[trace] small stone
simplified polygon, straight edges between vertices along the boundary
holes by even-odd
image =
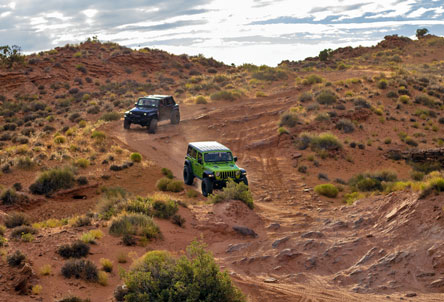
[[[278,230],[280,228],[280,224],[278,223],[274,223],[270,224],[267,228],[269,230]]]
[[[409,293],[408,293],[404,296],[407,297],[413,297],[417,296],[417,294],[413,292]]]
[[[244,236],[258,237],[257,233],[253,230],[243,226],[233,226],[233,230]]]
[[[273,242],[272,244],[272,248],[277,248],[280,244],[284,243],[290,239],[290,237],[288,236],[286,237],[284,237]]]
[[[278,280],[274,278],[268,278],[263,281],[266,283],[276,283]]]

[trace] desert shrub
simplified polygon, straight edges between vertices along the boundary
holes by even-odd
[[[82,299],[76,296],[69,296],[67,297],[66,297],[60,300],[57,300],[57,302],[90,302],[90,299]]]
[[[106,134],[102,131],[100,131],[96,130],[92,132],[91,138],[96,139],[94,140],[100,141],[104,140],[106,138]]]
[[[407,95],[403,95],[399,96],[399,101],[404,104],[408,104],[410,100],[410,97]]]
[[[125,234],[143,236],[148,239],[160,237],[160,229],[151,218],[143,214],[134,213],[136,214],[128,214],[122,215],[117,217],[113,220],[109,229],[110,234],[116,236],[127,235]]]
[[[82,234],[80,238],[81,241],[85,243],[88,243],[95,244],[97,239],[99,239],[103,237],[103,232],[99,230],[92,230],[90,231]]]
[[[4,205],[10,205],[20,201],[21,198],[20,197],[12,187],[1,192],[0,197],[0,199]]]
[[[164,177],[160,179],[159,179],[156,184],[157,189],[161,191],[180,192],[184,190],[184,186],[182,181],[172,179],[166,178],[168,177]]]
[[[286,79],[288,78],[287,74],[284,71],[273,68],[266,66],[260,66],[256,71],[252,73],[252,78],[259,80],[270,81],[274,81]]]
[[[215,194],[211,194],[209,198],[211,202],[216,203],[232,200],[239,200],[246,204],[250,209],[254,209],[254,204],[252,195],[247,185],[246,186],[243,182],[237,183],[233,179],[229,179],[225,188],[222,189],[222,191]]]
[[[106,272],[112,272],[113,268],[113,262],[110,260],[105,258],[101,258],[100,261],[101,266],[102,264],[102,269]]]
[[[134,162],[141,162],[142,158],[141,154],[137,152],[135,152],[131,154],[130,157],[131,161]]]
[[[442,166],[440,162],[438,161],[428,161],[426,162],[409,162],[409,163],[415,171],[423,172],[424,174],[428,174],[434,171],[438,171],[442,169]]]
[[[154,301],[201,301],[224,302],[245,302],[246,300],[240,291],[233,285],[227,272],[220,272],[218,266],[215,262],[212,255],[204,250],[204,245],[194,242],[187,249],[186,255],[178,259],[173,258],[167,251],[152,251],[147,253],[134,263],[131,269],[123,275],[123,279],[126,286],[125,290],[116,291],[115,297],[120,301],[148,301],[149,297],[159,297]]]
[[[444,117],[442,117],[438,119],[438,121],[440,124],[444,124]]]
[[[199,194],[196,190],[192,189],[188,189],[190,190],[187,190],[186,194],[188,198],[196,198]]]
[[[61,135],[57,135],[54,139],[54,143],[58,144],[62,144],[66,142],[66,137],[65,137]]]
[[[29,219],[27,215],[23,213],[19,212],[12,212],[5,217],[4,222],[5,226],[8,228],[13,228],[24,225],[29,225]]]
[[[86,281],[93,282],[98,282],[98,270],[95,264],[88,260],[75,259],[71,259],[66,262],[63,266],[61,270],[62,275],[66,278],[70,278],[74,277],[78,279],[82,279]]]
[[[302,102],[307,102],[312,100],[313,99],[313,95],[309,92],[305,92],[303,93],[299,96],[299,100]]]
[[[195,103],[196,104],[206,104],[208,103],[206,98],[203,96],[198,96],[197,98],[196,96]]]
[[[426,95],[420,95],[415,98],[415,103],[420,104],[422,104],[428,107],[434,107],[435,105],[435,101],[433,99]]]
[[[178,210],[177,203],[171,200],[168,201],[156,200],[152,203],[153,213],[155,217],[167,219],[174,215]]]
[[[284,127],[283,126],[292,128],[296,126],[300,120],[297,114],[293,112],[286,112],[281,115],[279,125],[280,127]]]
[[[410,175],[413,180],[418,181],[422,181],[424,178],[425,174],[423,172],[417,171],[412,171]]]
[[[162,168],[161,171],[163,175],[170,179],[173,179],[174,177],[174,176],[171,170],[167,168]]]
[[[387,80],[383,79],[379,80],[377,85],[379,89],[386,89],[388,85]]]
[[[434,192],[437,194],[444,192],[444,178],[442,177],[433,177],[433,178],[429,180],[426,186],[423,190],[420,195],[421,198],[427,197],[429,195],[433,192]]]
[[[71,244],[66,244],[62,245],[58,248],[57,253],[64,258],[80,258],[85,257],[89,254],[90,246],[87,244],[79,240]]]
[[[24,261],[26,258],[26,257],[21,251],[17,250],[12,254],[7,256],[7,259],[6,259],[9,266],[14,267],[20,266]]]
[[[186,220],[181,215],[177,214],[171,217],[173,218],[171,219],[172,223],[177,225],[181,227],[183,227],[185,223]]]
[[[117,112],[108,112],[104,114],[100,117],[100,120],[109,121],[115,121],[120,119],[121,118],[121,114]]]
[[[305,85],[310,85],[320,83],[322,83],[323,79],[323,78],[315,74],[311,74],[313,75],[310,75],[304,79],[302,83]]]
[[[384,189],[383,182],[393,182],[397,180],[397,176],[395,172],[385,170],[374,173],[362,173],[354,176],[349,180],[349,184],[353,190],[358,191],[364,192],[377,191],[381,191]]]
[[[50,264],[46,264],[41,267],[40,267],[39,271],[40,275],[45,276],[49,276],[51,274],[52,270],[52,268]]]
[[[394,91],[389,91],[386,95],[387,97],[392,98],[397,98],[398,96],[398,94]]]
[[[74,175],[71,169],[66,167],[64,168],[55,168],[41,173],[37,179],[29,188],[32,194],[40,194],[40,195],[53,193],[61,189],[69,189],[74,185],[75,181]]]
[[[355,130],[354,125],[350,120],[342,119],[341,120],[340,119],[336,125],[336,128],[344,132],[345,133],[351,133]]]
[[[70,224],[75,227],[91,226],[91,218],[88,216],[79,216],[77,217],[76,217],[71,220],[70,219]]]
[[[10,237],[16,239],[20,239],[23,235],[28,234],[32,234],[32,235],[37,233],[37,230],[34,228],[30,226],[24,225],[16,227],[12,230]]]
[[[89,160],[84,158],[82,158],[78,159],[75,163],[75,166],[82,168],[87,168],[90,164]]]
[[[24,170],[29,170],[33,168],[34,167],[34,163],[32,159],[30,157],[26,156],[21,156],[17,161],[17,167]]]
[[[212,94],[210,97],[211,99],[216,101],[219,100],[224,100],[233,101],[237,99],[241,96],[238,92],[234,91],[225,90],[221,90]]]
[[[364,198],[364,195],[362,193],[356,192],[352,192],[344,195],[344,202],[350,205],[354,203],[357,200]]]
[[[313,149],[318,150],[338,150],[342,149],[342,145],[337,138],[337,137],[330,133],[323,133],[317,136],[312,136],[310,139],[310,144]]]
[[[356,108],[367,108],[367,109],[371,108],[371,107],[370,103],[366,102],[368,101],[361,97],[359,97],[353,100],[353,101]]]
[[[408,136],[404,139],[404,142],[409,145],[414,147],[418,146],[418,143],[412,138]]]
[[[80,185],[86,185],[88,184],[88,180],[86,176],[79,176],[76,180],[77,184]]]
[[[315,192],[319,194],[330,198],[334,198],[338,195],[339,191],[337,187],[335,185],[331,184],[321,184],[314,187]]]
[[[327,89],[326,90],[322,90],[316,97],[316,101],[320,104],[326,105],[330,105],[336,102],[337,98],[336,94],[332,91]]]

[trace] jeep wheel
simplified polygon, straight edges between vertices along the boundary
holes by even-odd
[[[246,176],[245,176],[240,180],[247,186],[248,186],[248,180]]]
[[[148,133],[153,134],[156,132],[158,120],[156,119],[152,119],[149,125],[148,132]]]
[[[177,110],[173,110],[171,113],[170,120],[171,124],[178,124],[180,121],[180,112]]]
[[[189,165],[187,165],[185,166],[184,167],[183,175],[184,179],[184,183],[187,185],[192,185],[194,180],[194,176],[192,170]]]
[[[201,188],[202,192],[202,195],[206,197],[210,194],[212,194],[213,190],[213,182],[208,178],[204,178],[202,182]]]
[[[131,123],[129,121],[125,120],[124,121],[124,126],[123,124],[124,128],[125,129],[130,129]]]

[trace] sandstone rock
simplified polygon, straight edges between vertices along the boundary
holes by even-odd
[[[257,233],[253,230],[249,228],[242,226],[233,226],[233,230],[244,236],[250,236],[255,238],[258,237]]]
[[[267,228],[269,230],[278,230],[280,228],[280,224],[278,223],[274,223],[270,224]]]
[[[250,243],[241,243],[237,244],[230,244],[227,248],[226,253],[230,253],[241,250],[242,249],[246,248],[252,244]]]
[[[272,248],[277,248],[280,244],[284,243],[290,239],[290,237],[288,236],[286,237],[284,237],[277,240],[272,243]]]
[[[278,280],[274,278],[268,278],[263,281],[266,283],[276,283]]]
[[[316,231],[310,231],[312,232],[308,232],[301,235],[302,238],[320,238],[324,237],[324,234],[320,232]]]

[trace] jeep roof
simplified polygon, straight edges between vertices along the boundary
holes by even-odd
[[[215,151],[231,151],[230,149],[223,145],[215,141],[206,141],[204,142],[193,142],[189,143],[189,145],[198,150],[202,152]]]
[[[147,95],[149,96],[139,97],[142,98],[146,98],[159,99],[168,98],[166,97],[171,97],[171,95]]]

